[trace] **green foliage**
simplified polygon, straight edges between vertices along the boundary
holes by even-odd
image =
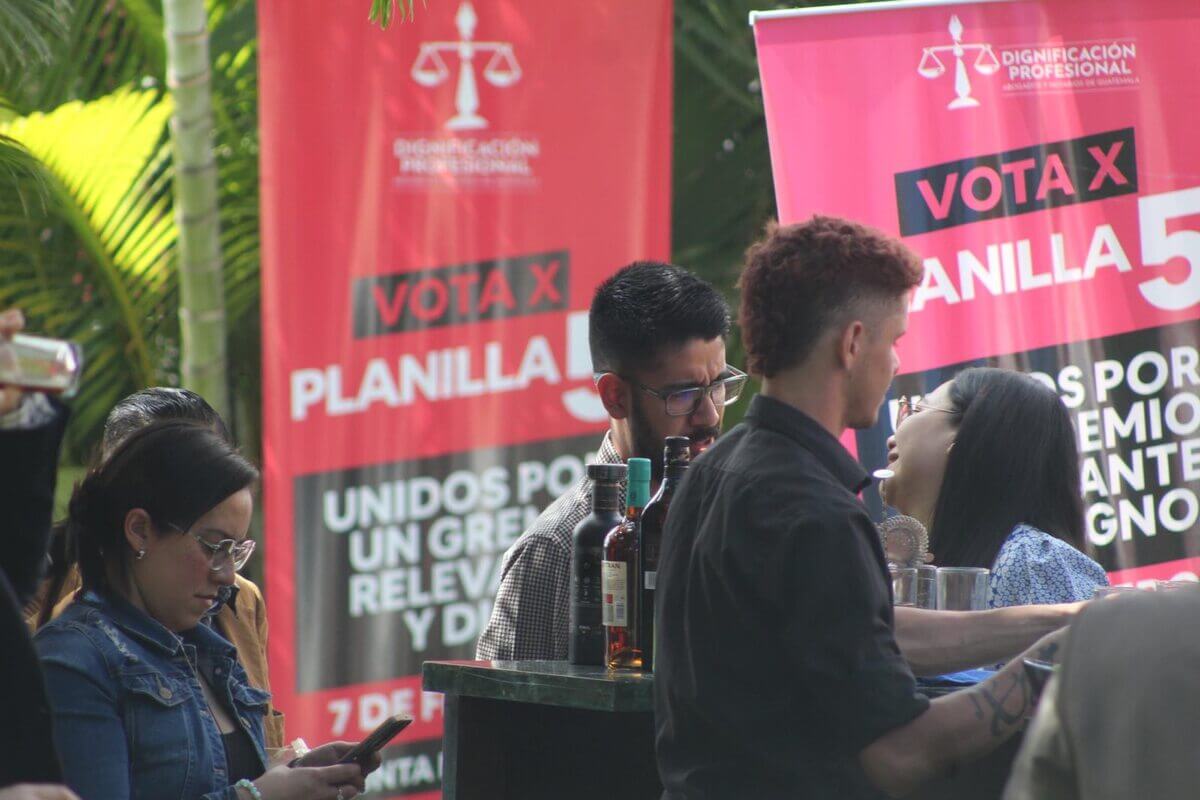
[[[20,71],[51,61],[57,41],[65,32],[70,9],[67,0],[4,0],[0,5],[0,85],[8,84]]]
[[[674,262],[700,273],[727,296],[736,314],[738,300],[736,282],[745,249],[762,234],[765,224],[777,214],[753,31],[747,22],[751,10],[827,5],[834,2],[770,2],[766,0],[676,0],[672,237]],[[757,386],[753,381],[741,401],[726,413],[726,428],[739,422]],[[729,343],[728,361],[739,366],[746,363],[737,326]]]
[[[144,82],[160,86],[164,69],[165,55],[161,7],[151,0],[71,0],[71,14],[62,36],[53,41],[44,67],[24,72],[17,80],[3,80],[3,93],[13,107],[21,113],[49,110],[72,100],[90,100],[110,94],[120,87]],[[0,9],[13,1],[2,0]]]
[[[169,215],[170,196],[164,168],[163,136],[171,105],[155,91],[124,90],[88,103],[73,101],[47,113],[36,113],[10,121],[0,131],[20,141],[45,169],[46,203],[30,206],[24,185],[0,198],[0,243],[5,280],[0,288],[0,306],[18,305],[26,311],[31,328],[78,341],[85,348],[85,371],[68,439],[69,453],[79,459],[97,439],[107,410],[127,392],[155,381],[174,361],[175,319],[169,308],[175,283],[169,260],[175,239],[175,226]]]
[[[412,20],[414,8],[414,0],[372,0],[369,15],[369,21],[380,25],[381,29],[386,29],[398,11],[400,20]]]
[[[255,6],[253,0],[233,0],[214,4],[210,45],[214,60],[213,93],[217,164],[227,332],[228,381],[232,400],[229,419],[245,452],[256,459],[259,452],[261,423],[260,244],[257,36]]]
[[[13,190],[25,183],[28,188],[35,188],[39,198],[45,187],[45,176],[41,163],[20,142],[0,133],[0,192]],[[22,202],[26,198],[21,196]]]
[[[18,141],[0,138],[0,183],[9,175],[17,182],[0,196],[0,307],[17,304],[28,311],[30,329],[82,342],[89,363],[68,433],[68,460],[83,459],[97,440],[103,417],[116,399],[144,385],[179,383],[178,299],[173,266],[177,248],[170,183],[174,171],[166,141],[166,106],[156,88],[165,85],[165,49],[161,0],[77,0],[59,41],[47,40],[48,64],[0,84],[8,130]],[[217,161],[220,179],[221,237],[225,266],[231,382],[237,401],[231,421],[251,455],[257,453],[260,397],[258,298],[258,178],[256,26],[254,0],[209,0]],[[50,169],[40,194],[38,177],[46,166]],[[0,20],[14,1],[0,0]]]

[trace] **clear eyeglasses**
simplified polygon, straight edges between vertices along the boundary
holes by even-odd
[[[168,523],[168,527],[185,534],[192,536],[207,552],[211,570],[217,572],[232,564],[235,572],[240,571],[249,560],[256,547],[256,541],[248,538],[240,542],[230,538],[223,539],[215,543],[209,542],[198,534],[183,529],[178,526]]]
[[[624,376],[619,376],[643,391],[663,401],[665,413],[669,416],[690,416],[696,412],[705,397],[709,397],[715,406],[719,408],[730,405],[738,400],[749,378],[745,373],[727,364],[721,377],[706,386],[685,387],[666,391],[654,389]],[[594,376],[597,380],[603,375],[609,373],[598,373]]]

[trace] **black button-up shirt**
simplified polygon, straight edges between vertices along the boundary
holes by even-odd
[[[668,800],[715,798],[877,798],[856,760],[860,751],[883,734],[911,721],[928,707],[894,640],[890,589],[878,535],[857,495],[869,480],[863,470],[830,433],[794,407],[762,395],[754,398],[744,422],[722,438],[692,465],[671,506],[658,568],[655,682],[658,765]]]

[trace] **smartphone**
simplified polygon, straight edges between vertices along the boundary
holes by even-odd
[[[343,756],[338,763],[356,763],[364,760],[380,750],[409,725],[413,722],[412,717],[398,716],[391,716],[383,722],[364,739]]]

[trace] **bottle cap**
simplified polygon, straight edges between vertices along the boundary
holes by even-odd
[[[628,478],[630,482],[649,482],[651,475],[651,463],[649,459],[635,457],[628,460]]]
[[[676,458],[690,453],[690,447],[691,441],[689,437],[683,436],[667,436],[664,441],[664,455],[666,459]]]
[[[627,467],[623,464],[604,464],[594,463],[587,465],[587,477],[592,480],[598,482],[602,482],[613,483],[625,480],[627,473]]]

